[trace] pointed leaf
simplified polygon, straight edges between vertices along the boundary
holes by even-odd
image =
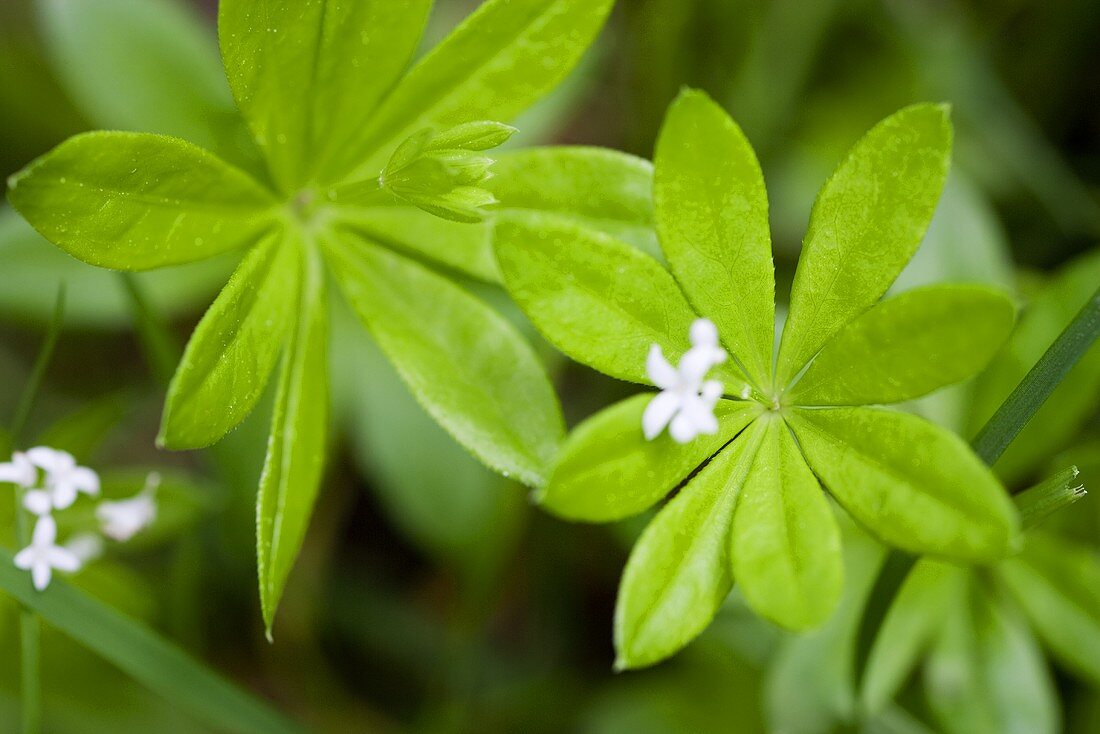
[[[249,252],[195,329],[169,387],[158,443],[172,449],[202,448],[217,441],[246,417],[262,394],[295,311],[300,272],[297,241],[285,235],[275,234]]]
[[[669,109],[656,147],[654,196],[658,234],[663,252],[694,308],[716,324],[723,342],[743,365],[758,387],[770,385],[773,348],[775,288],[768,217],[768,205],[762,172],[749,142],[728,114],[704,93],[690,90],[682,92]]]
[[[1093,549],[1076,545],[1042,533],[1033,532],[1028,534],[1024,551],[999,565],[996,569],[1030,620],[1033,627],[1050,649],[1072,669],[1086,676],[1096,685],[1100,685],[1100,560]]]
[[[155,133],[177,136],[236,161],[247,155],[239,141],[248,135],[231,97],[212,34],[195,12],[183,4],[169,0],[46,0],[38,3],[45,29],[43,36],[56,72],[87,118],[98,128]]]
[[[763,434],[762,428],[758,422],[716,456],[652,520],[633,549],[622,578],[615,612],[615,642],[618,668],[637,668],[655,663],[675,653],[698,635],[710,622],[732,586],[728,553],[730,525],[738,497]]]
[[[613,0],[487,0],[442,42],[416,64],[387,97],[363,133],[360,144],[348,152],[349,171],[352,164],[361,164],[348,180],[376,175],[391,150],[416,130],[429,127],[444,128],[471,121],[489,119],[507,122],[551,89],[571,70],[602,26]]]
[[[1054,734],[1060,730],[1058,699],[1041,650],[1026,625],[1014,614],[992,598],[976,580],[972,580],[969,591],[947,617],[943,631],[926,667],[925,687],[932,710],[946,734]]]
[[[883,295],[917,249],[929,223],[944,184],[949,163],[952,134],[947,107],[923,104],[906,108],[880,122],[857,143],[822,188],[814,204],[792,290],[789,314],[780,347],[777,374],[780,384],[787,384],[836,331],[874,304]]]
[[[734,517],[730,539],[730,553],[733,575],[750,606],[758,613],[790,629],[805,629],[821,624],[833,613],[840,598],[843,572],[839,527],[823,491],[801,454],[784,422],[773,414],[760,419],[766,424],[766,432],[744,485]]]
[[[649,385],[645,367],[646,357],[652,344],[660,345],[666,358],[674,365],[689,346],[690,325],[697,317],[671,276],[657,261],[610,237],[544,216],[515,220],[502,216],[494,232],[494,245],[505,285],[514,299],[551,343],[571,358],[611,376]],[[723,381],[727,394],[739,393],[744,383],[726,362],[711,373]]]
[[[257,505],[257,553],[260,594],[264,620],[270,637],[275,614],[288,577],[302,545],[322,477],[329,414],[328,361],[328,321],[323,266],[319,252],[312,249],[304,253],[305,269],[297,313],[286,314],[286,319],[295,321],[293,334],[285,351],[268,448],[260,483]]]
[[[967,571],[961,567],[922,558],[912,569],[894,599],[871,648],[860,694],[864,709],[873,714],[883,711],[894,699],[942,630],[943,620],[960,608],[960,601],[964,600],[965,583]]]
[[[430,8],[431,0],[408,0],[400,3],[389,0],[223,0],[219,6],[218,31],[226,73],[238,104],[268,160],[274,176],[286,194],[308,182],[309,169],[319,163],[323,154],[342,158],[371,118],[376,105],[407,65],[415,49]]]
[[[546,510],[565,518],[593,522],[618,520],[645,510],[668,494],[686,477],[738,434],[761,411],[758,403],[720,401],[715,410],[720,429],[713,435],[702,435],[684,445],[676,442],[665,432],[652,441],[645,440],[642,429],[642,416],[649,403],[655,396],[651,393],[630,398],[602,411],[579,425],[571,434],[562,448],[546,486],[538,495],[538,500]]]
[[[501,315],[448,280],[415,263],[364,240],[341,234],[328,249],[336,275],[352,306],[425,409],[464,446],[491,468],[534,486],[542,484],[565,429],[556,396],[532,348]]]
[[[828,408],[791,410],[789,421],[808,462],[832,495],[859,521],[886,543],[909,551],[966,560],[987,561],[1005,555],[1018,527],[1018,517],[1007,494],[989,470],[959,437],[924,420],[907,414],[871,408]]]
[[[142,133],[96,132],[74,136],[9,179],[9,199],[18,211],[46,238],[79,260],[98,266],[122,270],[143,270],[204,259],[219,253],[252,244],[274,224],[273,196],[246,174],[196,146],[178,139]]]
[[[918,288],[883,301],[843,327],[824,346],[791,391],[790,401],[803,405],[857,405],[899,402],[912,399],[972,376],[988,363],[1010,334],[1014,320],[1014,304],[1000,292],[983,286],[944,285]]]

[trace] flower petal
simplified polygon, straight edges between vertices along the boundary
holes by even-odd
[[[671,389],[679,383],[679,375],[676,369],[665,358],[659,345],[653,343],[647,356],[646,368],[649,379],[655,386],[663,390]]]
[[[712,406],[702,398],[694,394],[684,399],[681,408],[680,416],[684,416],[694,428],[696,433],[712,434],[718,431],[718,422],[714,415]]]
[[[20,550],[14,557],[13,561],[15,566],[22,570],[29,570],[35,562],[35,550],[32,546]]]
[[[36,590],[41,591],[45,590],[49,585],[52,575],[52,569],[50,565],[43,561],[36,561],[31,569],[33,584]]]
[[[100,480],[98,474],[94,471],[88,468],[78,466],[68,473],[67,477],[69,482],[76,490],[84,492],[92,496],[98,495],[100,491]]]
[[[708,380],[703,383],[701,391],[701,398],[712,410],[724,393],[723,384],[717,380]]]
[[[669,430],[672,437],[677,443],[686,444],[695,438],[698,432],[690,418],[681,411],[675,416],[671,422]]]
[[[24,487],[29,487],[33,485],[37,477],[37,471],[26,455],[17,451],[12,457],[12,461],[7,463],[0,463],[0,483],[12,483]]]
[[[718,346],[718,333],[715,324],[707,318],[699,318],[694,321],[690,328],[690,339],[693,346],[705,346],[714,347]]]
[[[64,572],[73,573],[80,569],[81,563],[78,557],[67,548],[54,546],[48,550],[47,559],[51,567]]]
[[[33,464],[49,473],[63,473],[73,468],[76,464],[74,457],[67,452],[43,446],[39,446],[27,450],[26,455]]]
[[[644,436],[648,440],[652,440],[658,436],[670,422],[680,405],[680,399],[677,394],[670,392],[661,392],[651,400],[644,411],[642,419]]]
[[[27,511],[40,516],[49,514],[52,509],[52,499],[50,493],[44,490],[38,489],[26,491],[23,497],[23,506]]]
[[[53,517],[49,515],[39,517],[34,528],[32,539],[32,544],[35,548],[52,546],[56,538],[57,528],[56,523]]]
[[[684,382],[691,385],[699,385],[709,370],[723,359],[716,359],[718,353],[725,354],[721,350],[706,346],[690,348],[681,359],[679,366],[680,379]]]
[[[51,484],[51,495],[54,507],[59,510],[67,509],[74,503],[77,497],[77,488],[66,478]]]

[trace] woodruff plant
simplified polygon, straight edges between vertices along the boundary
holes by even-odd
[[[814,206],[792,290],[789,315],[774,359],[774,279],[765,188],[759,165],[742,132],[723,110],[701,92],[685,91],[668,112],[656,149],[653,189],[658,237],[669,268],[613,238],[565,224],[498,219],[494,244],[507,289],[548,339],[566,354],[615,378],[662,387],[661,396],[639,395],[602,411],[578,427],[566,443],[539,498],[545,508],[570,520],[611,521],[641,512],[680,488],[643,532],[623,572],[614,627],[619,668],[649,665],[677,651],[706,627],[736,580],[748,602],[760,614],[792,629],[816,626],[834,611],[842,586],[840,533],[824,488],[847,512],[886,543],[909,551],[965,560],[992,560],[1007,553],[1018,526],[1017,513],[993,474],[958,436],[915,416],[871,406],[906,401],[972,375],[988,362],[1012,330],[1015,309],[1007,296],[983,286],[933,285],[878,302],[917,249],[937,203],[948,170],[952,132],[946,107],[929,105],[909,107],[884,120],[857,143],[823,187]],[[698,359],[712,324],[731,360]],[[655,435],[671,416],[671,435]],[[663,355],[681,361],[678,375]]]
[[[169,389],[159,442],[170,449],[194,449],[212,444],[243,420],[259,400],[281,352],[282,358],[269,444],[258,499],[258,561],[263,615],[268,628],[303,538],[322,474],[329,411],[327,273],[334,275],[352,306],[422,404],[454,437],[490,467],[537,485],[564,432],[558,403],[534,352],[506,320],[422,260],[492,278],[491,258],[478,258],[485,230],[464,234],[423,221],[429,216],[402,203],[467,222],[494,198],[482,188],[488,163],[477,152],[502,143],[511,129],[485,120],[509,120],[553,87],[573,65],[601,27],[613,0],[490,0],[406,72],[431,6],[430,0],[223,0],[217,25],[226,77],[264,162],[254,171],[234,167],[215,154],[177,138],[144,133],[96,132],[73,137],[11,179],[9,199],[43,236],[85,263],[121,270],[144,270],[200,260],[233,249],[248,248],[240,265],[196,329]]]

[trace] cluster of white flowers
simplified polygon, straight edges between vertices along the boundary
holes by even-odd
[[[100,492],[100,480],[95,471],[78,465],[70,453],[47,447],[36,447],[24,452],[14,452],[10,462],[0,464],[0,483],[11,483],[23,489],[22,504],[26,511],[37,516],[30,545],[17,553],[14,560],[16,566],[31,573],[34,586],[40,591],[48,586],[54,570],[72,573],[102,554],[103,542],[99,536],[90,532],[74,536],[66,545],[57,545],[57,524],[53,513],[70,508],[81,493],[96,498]],[[152,473],[140,493],[130,499],[100,502],[95,512],[102,533],[113,540],[124,542],[152,523],[156,515],[155,493],[159,484],[159,475]]]
[[[709,319],[701,318],[692,323],[689,336],[692,346],[681,358],[678,367],[673,367],[664,356],[659,345],[655,344],[650,348],[646,365],[648,375],[653,384],[661,390],[650,402],[643,414],[643,431],[646,439],[653,440],[667,428],[674,441],[685,444],[701,434],[712,434],[718,431],[718,423],[713,410],[724,392],[721,381],[705,379],[710,369],[726,360],[727,354],[719,343],[717,328]]]

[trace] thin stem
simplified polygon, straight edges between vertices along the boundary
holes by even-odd
[[[165,386],[169,384],[182,351],[177,341],[163,318],[149,302],[140,285],[131,273],[121,272],[119,276],[128,295],[138,339],[152,372],[158,383]]]
[[[20,613],[20,655],[22,695],[22,734],[40,734],[42,727],[41,676],[40,641],[41,629],[37,615],[33,612],[25,610]],[[29,378],[18,403],[12,422],[6,454],[22,445],[23,434],[59,337],[64,317],[66,294],[64,282],[58,288],[54,312],[47,334],[35,361]],[[22,506],[22,492],[16,492],[15,497],[15,511],[17,540],[21,547],[29,544],[31,532],[30,524]]]
[[[1100,336],[1100,287],[979,432],[972,442],[975,452],[988,464],[992,465],[1004,452],[1077,362],[1084,355]]]
[[[1080,472],[1076,466],[1071,466],[1048,479],[1018,494],[1013,498],[1021,515],[1022,527],[1028,529],[1035,526],[1054,513],[1076,502],[1087,494],[1079,477]]]

